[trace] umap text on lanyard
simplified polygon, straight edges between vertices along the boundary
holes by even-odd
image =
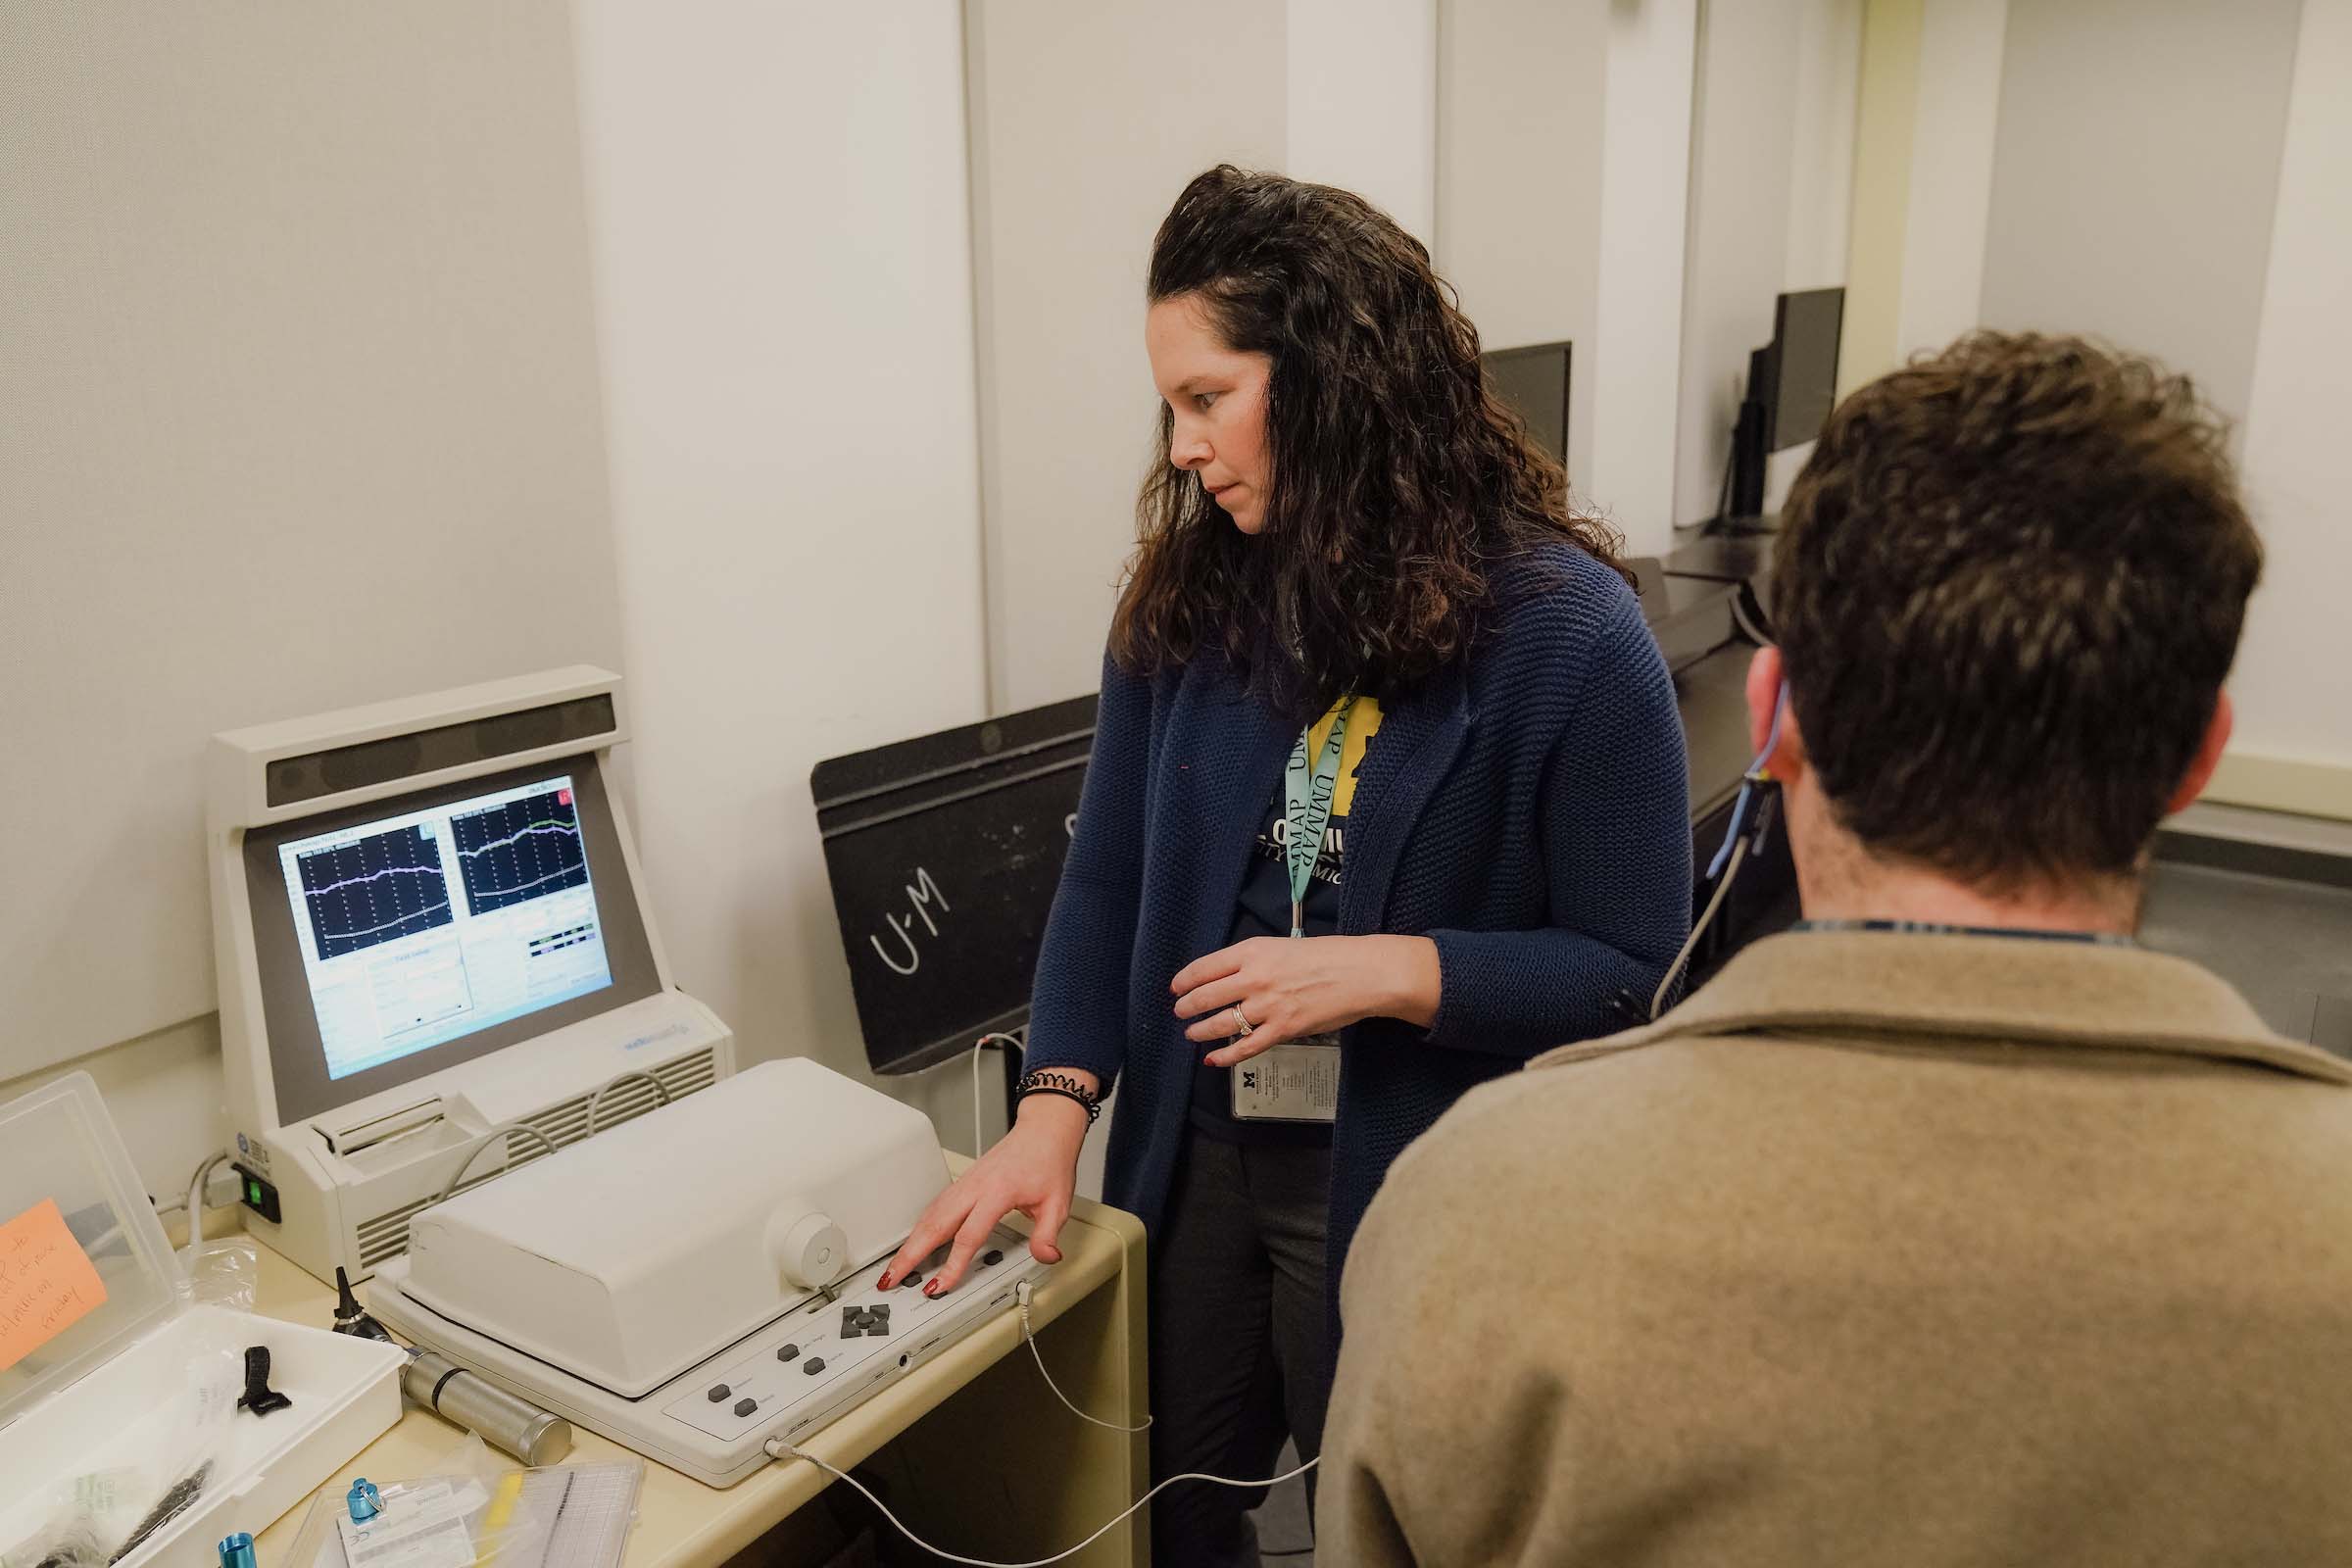
[[[1307,748],[1313,725],[1303,728],[1293,748],[1286,771],[1286,808],[1289,834],[1285,848],[1292,895],[1291,937],[1303,939],[1303,903],[1319,855],[1335,798],[1337,778],[1352,698],[1343,698],[1336,708],[1334,724],[1310,772]]]

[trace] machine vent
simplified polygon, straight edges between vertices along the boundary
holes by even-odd
[[[379,1214],[358,1226],[360,1263],[369,1271],[407,1250],[411,1220],[439,1199],[435,1195]],[[711,1086],[717,1080],[714,1049],[707,1048],[648,1070],[675,1100]],[[659,1107],[662,1099],[642,1080],[630,1080],[608,1094],[598,1115],[601,1132]],[[567,1146],[585,1137],[589,1097],[582,1096],[560,1103],[526,1120],[558,1146]],[[458,1190],[464,1191],[496,1178],[507,1169],[546,1156],[546,1148],[528,1134],[513,1132],[508,1134],[507,1164],[468,1178]]]

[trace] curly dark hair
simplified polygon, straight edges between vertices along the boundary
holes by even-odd
[[[1477,333],[1418,242],[1363,198],[1338,189],[1219,165],[1191,180],[1154,238],[1146,292],[1151,303],[1198,295],[1226,348],[1271,357],[1266,422],[1271,470],[1263,534],[1252,540],[1235,529],[1193,473],[1167,462],[1171,412],[1160,410],[1158,459],[1138,499],[1139,545],[1114,619],[1110,648],[1124,668],[1141,671],[1181,663],[1212,644],[1287,710],[1312,712],[1349,692],[1382,696],[1411,688],[1472,646],[1491,608],[1494,564],[1543,540],[1565,540],[1615,565],[1622,541],[1602,523],[1570,511],[1564,473],[1485,381]]]
[[[2224,428],[2183,377],[2079,338],[1979,332],[1852,393],[1833,414],[1785,506],[1772,593],[1792,709],[1835,816],[1868,848],[1998,892],[2132,871],[2197,751],[2231,664],[2263,552],[2239,498]]]

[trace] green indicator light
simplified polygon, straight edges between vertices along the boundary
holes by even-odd
[[[260,1184],[256,1181],[249,1179],[247,1183],[247,1201],[259,1205],[262,1196]]]

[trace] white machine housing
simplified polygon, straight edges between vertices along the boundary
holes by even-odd
[[[617,1128],[586,1148],[567,1149],[425,1211],[413,1225],[406,1293],[449,1319],[483,1327],[522,1351],[625,1396],[641,1395],[863,1264],[891,1254],[949,1177],[933,1125],[925,1114],[802,1057],[762,1062],[737,1074],[724,1094],[700,1097]]]
[[[433,1201],[486,1134],[511,1123],[522,1125],[468,1167],[467,1186],[545,1153],[535,1132],[561,1148],[588,1136],[589,1098],[620,1074],[646,1073],[675,1100],[734,1073],[733,1034],[707,1006],[675,990],[646,894],[625,813],[616,796],[606,801],[659,988],[495,1051],[300,1115],[283,1115],[271,1050],[245,851],[248,834],[384,801],[518,768],[590,757],[601,764],[628,735],[619,675],[580,665],[217,735],[210,750],[207,836],[224,1070],[238,1166],[274,1190],[275,1222],[248,1201],[244,1219],[248,1231],[321,1280],[342,1266],[356,1282],[408,1248],[410,1219]],[[599,1135],[662,1102],[640,1078],[614,1087],[599,1111]]]
[[[458,1196],[418,1216],[410,1256],[387,1263],[368,1291],[370,1309],[389,1327],[511,1392],[713,1486],[727,1486],[767,1464],[766,1439],[798,1440],[1013,1306],[1018,1286],[1041,1268],[1018,1236],[1000,1231],[956,1289],[934,1298],[914,1289],[875,1290],[876,1277],[949,1176],[932,1125],[921,1113],[802,1057],[761,1063],[735,1076],[725,1091],[661,1108],[610,1134]]]

